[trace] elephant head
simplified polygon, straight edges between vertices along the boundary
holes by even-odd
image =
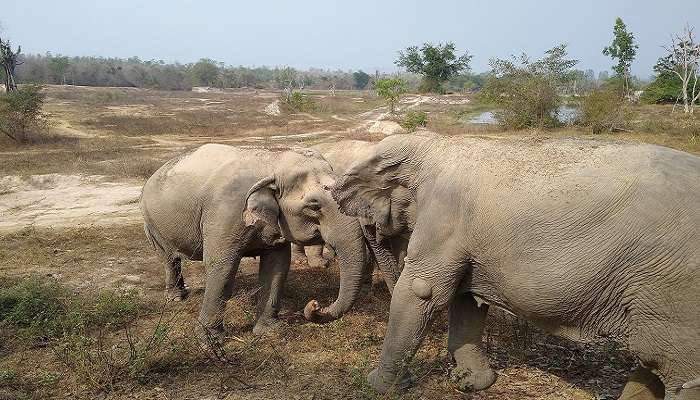
[[[394,135],[376,145],[371,153],[357,159],[353,165],[347,169],[345,174],[337,180],[331,191],[342,212],[358,218],[362,226],[367,241],[382,271],[393,271],[394,279],[397,280],[403,267],[403,261],[408,240],[415,224],[416,209],[415,195],[409,182],[410,172],[400,171],[396,167],[403,159],[402,152],[412,148],[413,142],[422,143],[435,135],[427,133],[419,136],[410,135]],[[401,151],[394,155],[395,146]]]
[[[259,180],[248,191],[243,212],[243,220],[247,226],[262,224],[263,232],[277,230],[288,241],[302,245],[312,245],[324,242],[332,247],[339,259],[340,275],[340,287],[337,299],[327,307],[323,307],[315,300],[310,301],[305,313],[308,319],[317,322],[325,322],[333,320],[341,316],[351,307],[358,295],[367,254],[363,234],[357,219],[342,214],[327,188],[335,183],[335,178],[328,162],[316,151],[307,149],[282,152],[272,174]]]

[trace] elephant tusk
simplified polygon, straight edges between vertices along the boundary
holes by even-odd
[[[697,387],[700,387],[700,377],[685,383],[682,385],[682,389],[689,389]]]

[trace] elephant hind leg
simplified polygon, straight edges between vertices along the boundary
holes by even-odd
[[[305,255],[309,266],[313,268],[327,268],[330,260],[324,257],[323,253],[324,245],[312,245],[310,246],[305,246],[304,249]]]
[[[640,366],[637,370],[634,371],[625,387],[619,400],[664,400],[664,386],[660,379],[648,369]]]
[[[483,390],[492,385],[496,379],[496,374],[490,366],[482,346],[481,341],[488,310],[488,305],[479,306],[473,296],[467,293],[463,293],[455,296],[449,307],[448,350],[455,360],[456,366],[452,374],[453,378],[458,384],[461,390]]]

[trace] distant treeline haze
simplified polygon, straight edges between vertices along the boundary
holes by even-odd
[[[168,90],[188,90],[195,86],[204,86],[228,88],[282,89],[288,87],[291,79],[296,89],[372,89],[374,81],[381,76],[375,71],[332,71],[320,69],[311,69],[302,71],[287,67],[259,67],[227,66],[209,59],[204,59],[192,64],[166,63],[161,60],[142,60],[136,57],[125,59],[82,56],[78,57],[56,56],[48,53],[44,55],[22,55],[22,64],[17,67],[17,79],[23,83],[50,84],[64,84],[90,86],[112,86],[150,88]],[[488,77],[488,73],[473,74],[468,72],[452,77],[445,86],[448,91],[462,91],[477,90],[482,87]],[[574,91],[595,86],[598,80],[607,78],[607,72],[596,78],[593,70],[580,72]],[[417,88],[420,84],[420,76],[403,72],[400,77],[404,79],[410,87]]]

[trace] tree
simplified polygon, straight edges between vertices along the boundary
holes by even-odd
[[[399,57],[395,64],[405,68],[409,72],[422,75],[423,81],[421,89],[428,92],[443,92],[442,84],[465,69],[469,69],[469,63],[471,60],[472,56],[466,53],[459,57],[455,56],[455,46],[453,42],[449,42],[444,45],[440,44],[434,45],[426,42],[420,49],[416,46],[409,47],[404,51],[399,51]]]
[[[405,81],[399,78],[383,78],[375,81],[375,89],[378,96],[385,99],[389,104],[391,114],[395,112],[395,107],[399,100],[402,94],[405,94],[407,85]]]
[[[364,89],[366,87],[370,80],[370,75],[361,70],[360,70],[353,73],[354,84],[354,88],[360,90]]]
[[[491,59],[490,64],[492,69],[491,75],[480,93],[481,98],[496,105],[500,109],[494,113],[496,119],[503,125],[510,128],[520,129],[528,127],[552,127],[558,124],[558,110],[561,103],[561,93],[570,85],[570,81],[577,75],[571,69],[577,64],[578,60],[569,59],[565,44],[561,44],[547,51],[545,57],[532,62],[526,54],[508,59]]]
[[[48,67],[55,82],[64,85],[66,84],[66,73],[68,68],[70,64],[70,59],[66,56],[62,56],[58,55],[60,56],[51,57],[48,63]]]
[[[207,86],[214,86],[218,79],[219,75],[219,68],[216,62],[210,59],[201,59],[191,67],[190,74],[194,85]]]
[[[674,74],[680,81],[677,99],[682,99],[685,113],[694,113],[694,105],[700,98],[700,88],[698,84],[699,77],[698,72],[700,60],[700,44],[696,42],[694,35],[693,28],[686,24],[683,34],[672,36],[671,45],[664,48],[670,53],[667,56],[660,58],[654,70],[661,74]]]
[[[614,37],[611,45],[603,48],[603,54],[609,56],[614,60],[617,60],[617,64],[612,67],[617,76],[622,80],[624,93],[629,95],[629,82],[631,65],[635,58],[638,47],[634,40],[634,34],[628,31],[626,25],[619,16],[616,20],[613,32]]]
[[[0,66],[2,66],[4,74],[4,83],[7,92],[13,91],[17,89],[15,74],[16,66],[22,63],[18,61],[18,57],[21,52],[21,47],[18,46],[16,51],[13,52],[9,40],[4,41],[0,37]]]
[[[296,77],[296,72],[293,68],[289,67],[285,67],[285,68],[278,70],[275,75],[275,81],[277,88],[282,89],[285,95],[285,101],[290,104],[291,101],[294,84]]]

